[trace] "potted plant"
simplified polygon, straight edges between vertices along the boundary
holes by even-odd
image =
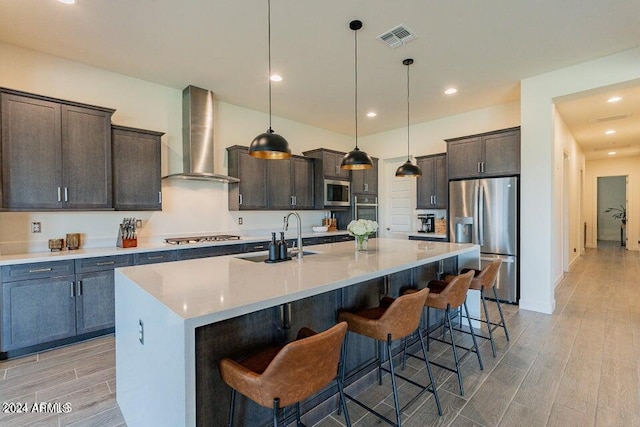
[[[612,207],[605,209],[604,213],[613,213],[612,218],[616,219],[620,219],[622,224],[621,227],[621,246],[625,246],[624,230],[627,220],[626,211],[626,207],[620,204],[620,208],[612,208]]]

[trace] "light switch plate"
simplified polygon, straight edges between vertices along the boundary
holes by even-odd
[[[34,233],[41,233],[42,228],[41,227],[41,222],[32,222],[31,225],[31,232]]]

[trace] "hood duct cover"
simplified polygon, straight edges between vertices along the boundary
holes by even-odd
[[[183,172],[169,175],[163,178],[178,178],[185,179],[237,183],[240,179],[214,173],[214,140],[213,136],[214,130],[213,124],[214,116],[213,92],[193,86],[188,86],[183,91]]]

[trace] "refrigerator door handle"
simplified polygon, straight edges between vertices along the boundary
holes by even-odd
[[[479,214],[478,209],[479,211],[478,200],[479,186],[475,184],[474,189],[474,195],[473,199],[474,201],[473,212],[474,230],[473,243],[478,244],[479,242],[479,229],[480,225],[478,219]]]
[[[503,263],[511,263],[509,264],[515,263],[515,257],[511,256],[481,256],[480,259],[482,261],[487,261],[491,262],[496,260],[501,259]]]
[[[484,187],[479,185],[478,208],[478,222],[479,238],[479,242],[480,246],[484,246],[484,229],[483,231],[484,225]]]

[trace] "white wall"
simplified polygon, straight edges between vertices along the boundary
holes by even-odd
[[[568,171],[559,171],[560,179],[564,180],[565,172],[568,179],[566,187],[561,181],[560,186],[561,193],[566,188],[569,194],[560,194],[560,202],[555,207],[555,217],[560,220],[553,222],[553,235],[557,237],[553,239],[553,260],[561,261],[565,255],[571,264],[579,257],[583,242],[583,225],[582,213],[580,208],[582,195],[580,194],[581,182],[581,173],[585,168],[585,159],[584,154],[554,105],[553,109],[554,127],[554,145],[561,149],[562,154],[560,166],[564,169],[566,164]],[[563,275],[563,266],[561,262],[555,262],[553,271],[554,283],[558,285]],[[565,201],[567,203],[568,217],[567,231],[563,228],[564,220]],[[564,246],[563,234],[568,237],[568,245]],[[563,161],[566,154],[567,162]],[[568,254],[563,252],[568,250]]]
[[[563,149],[559,142],[554,142],[554,126],[553,103],[554,98],[640,78],[640,47],[631,50],[526,79],[521,81],[522,152],[521,189],[521,308],[550,313],[555,309],[553,284],[557,270],[556,263],[563,261],[553,256],[556,236],[554,224],[562,221],[561,212],[556,208],[562,199],[562,173]]]
[[[640,237],[640,157],[624,157],[586,161],[585,190],[585,198],[584,202],[585,220],[588,224],[587,233],[587,247],[597,247],[597,238],[598,234],[597,225],[597,177],[616,176],[626,175],[628,179],[627,190],[628,197],[627,208],[627,250],[638,250]]]
[[[227,184],[163,180],[163,212],[58,212],[0,213],[0,247],[3,253],[46,250],[48,238],[62,237],[69,232],[82,232],[85,246],[115,245],[117,226],[125,215],[144,219],[145,227],[138,233],[141,240],[191,233],[245,232],[281,228],[283,212],[229,212],[227,206]],[[69,100],[115,108],[113,123],[165,132],[162,141],[162,163],[163,173],[179,171],[182,166],[182,91],[36,52],[0,43],[0,86]],[[216,101],[215,126],[216,172],[226,173],[226,147],[233,145],[248,145],[256,135],[265,131],[268,126],[267,114]],[[306,150],[323,147],[346,151],[351,150],[355,141],[350,137],[274,116],[273,128],[288,139],[294,153],[299,154]],[[324,212],[303,212],[303,223],[306,229],[320,222]],[[42,234],[30,234],[31,221],[42,222]],[[244,226],[237,226],[237,216],[243,216]]]
[[[620,233],[622,224],[620,219],[614,219],[612,215],[620,213],[616,211],[612,212],[604,212],[609,208],[614,208],[621,209],[626,206],[626,176],[612,176],[608,177],[597,177],[597,230],[598,240],[616,241],[620,241],[621,233]]]

